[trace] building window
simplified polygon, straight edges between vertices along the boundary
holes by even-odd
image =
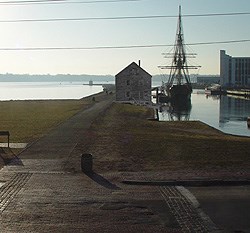
[[[130,80],[128,80],[126,81],[127,85],[130,85]]]
[[[130,91],[127,91],[126,93],[126,97],[129,98],[130,98]]]

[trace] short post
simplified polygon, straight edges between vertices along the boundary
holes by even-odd
[[[159,104],[159,88],[157,86],[156,91],[156,104]]]
[[[92,170],[93,162],[93,158],[92,154],[82,154],[81,157],[81,167],[82,171],[86,174],[92,173],[93,172]]]
[[[7,136],[8,138],[8,147],[9,149],[10,141],[9,143],[10,139],[10,135],[9,131],[0,131],[0,136]]]

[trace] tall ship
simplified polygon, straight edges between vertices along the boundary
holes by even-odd
[[[172,58],[172,63],[168,66],[159,66],[159,68],[164,69],[170,69],[169,80],[165,83],[163,82],[161,89],[164,94],[169,97],[171,101],[185,101],[190,100],[191,95],[192,91],[192,86],[190,81],[189,70],[192,69],[197,69],[201,66],[191,66],[187,64],[187,58],[194,58],[196,54],[192,53],[187,54],[184,42],[184,37],[182,24],[181,11],[181,6],[179,6],[179,12],[177,28],[176,37],[174,47],[174,52],[165,54],[167,58]]]

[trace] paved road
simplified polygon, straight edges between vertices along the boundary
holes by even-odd
[[[195,196],[199,202],[204,212],[209,215],[212,221],[216,224],[218,228],[222,230],[226,233],[234,232],[249,233],[250,231],[250,186],[230,186],[226,187],[202,187],[188,188]]]

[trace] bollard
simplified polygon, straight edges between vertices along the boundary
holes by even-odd
[[[92,173],[93,159],[93,158],[92,154],[82,154],[81,157],[81,168],[84,173],[89,174],[87,173]]]

